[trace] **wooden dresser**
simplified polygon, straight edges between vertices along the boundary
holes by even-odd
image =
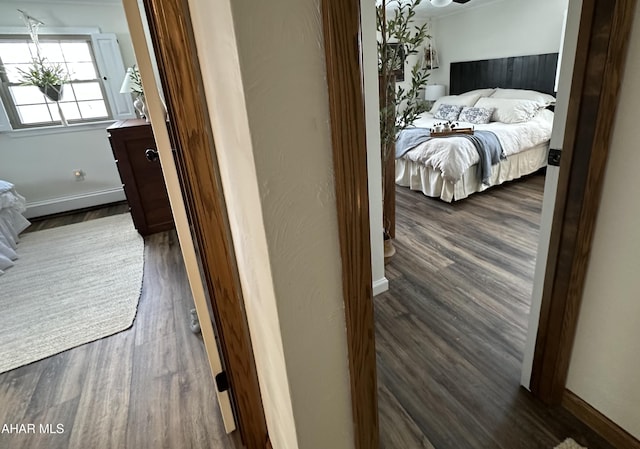
[[[147,121],[139,119],[117,121],[107,129],[113,153],[130,209],[134,224],[139,233],[143,236],[174,228],[174,224],[151,126]]]

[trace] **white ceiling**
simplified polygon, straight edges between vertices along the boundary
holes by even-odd
[[[463,5],[455,2],[445,7],[434,7],[429,0],[422,0],[421,4],[416,9],[417,13],[423,16],[438,17],[455,13],[478,6],[482,6],[486,4],[505,0],[471,0]],[[93,4],[120,4],[122,0],[54,0],[49,3]],[[397,5],[397,1],[404,3],[408,3],[412,0],[387,0],[387,9],[395,9],[394,6]],[[23,4],[34,3],[42,3],[43,0],[8,0]],[[382,0],[375,0],[376,4],[380,4]]]
[[[475,8],[473,7],[481,6],[498,1],[504,1],[502,0],[470,0],[465,4],[451,3],[450,5],[443,7],[436,7],[431,4],[429,0],[422,0],[421,4],[416,9],[417,14],[421,16],[438,17],[452,14],[464,11],[466,9]],[[391,0],[387,0],[387,9],[396,9],[398,0]],[[406,5],[411,0],[399,0]],[[376,0],[376,4],[381,4],[381,0]]]
[[[464,5],[453,3],[445,7],[436,7],[432,6],[429,0],[422,0],[421,4],[415,9],[419,14],[432,17],[437,17],[454,13],[459,12],[472,7],[479,6],[497,1],[504,1],[502,0],[471,0]],[[123,0],[55,0],[50,3],[64,3],[87,4],[119,4]],[[398,0],[387,0],[388,9],[392,9]],[[43,0],[21,0],[17,3],[31,3],[33,2],[42,3]],[[376,4],[380,4],[382,0],[375,0]],[[407,4],[410,0],[399,0]],[[12,2],[17,0],[8,0]]]

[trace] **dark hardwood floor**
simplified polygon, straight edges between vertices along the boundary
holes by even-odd
[[[123,213],[128,213],[129,207],[126,202],[120,202],[103,206],[93,207],[76,211],[51,215],[30,220],[31,224],[24,232],[32,232],[81,222]]]
[[[389,291],[375,298],[381,437],[383,448],[488,449],[551,449],[569,436],[590,449],[611,449],[609,445],[563,409],[545,407],[519,386],[535,262],[544,180],[544,176],[537,174],[523,180],[492,189],[457,203],[448,204],[402,187],[397,188],[397,218],[396,253],[386,270],[390,285]]]
[[[64,432],[59,434],[0,434],[0,449],[60,449],[65,448],[124,449],[232,448],[232,443],[225,434],[216,400],[214,386],[201,338],[189,331],[189,309],[193,306],[176,234],[172,231],[152,235],[145,239],[145,262],[143,284],[136,319],[130,329],[0,375],[0,424],[46,424],[63,424]],[[34,223],[30,230],[39,230],[128,211],[126,204],[56,217]]]
[[[535,260],[544,177],[538,174],[450,205],[404,188],[397,188],[397,253],[386,268],[391,290],[375,298],[381,440],[384,449],[550,449],[569,436],[590,449],[613,449],[562,408],[546,409],[519,385],[520,373]],[[131,329],[0,375],[0,424],[38,423],[64,424],[64,433],[55,435],[0,435],[0,449],[126,448],[233,448],[230,439],[225,436],[201,339],[190,332],[187,320],[191,299],[175,233],[166,231],[146,238],[144,281],[137,316]],[[39,230],[127,211],[125,204],[37,221],[28,230]]]

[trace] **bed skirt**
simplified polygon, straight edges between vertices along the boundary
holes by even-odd
[[[439,170],[402,158],[396,160],[396,185],[407,187],[413,190],[418,190],[427,196],[439,198],[447,202],[457,201],[465,198],[474,193],[486,190],[491,187],[532,173],[547,165],[549,143],[545,143],[525,151],[511,155],[497,165],[493,167],[489,185],[483,185],[478,174],[477,165],[470,167],[459,181],[454,183],[443,179]]]

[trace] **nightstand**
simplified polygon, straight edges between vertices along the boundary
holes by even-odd
[[[139,233],[143,236],[172,229],[174,225],[168,197],[152,130],[150,123],[140,119],[117,121],[107,129],[113,153],[130,209],[134,224]]]

